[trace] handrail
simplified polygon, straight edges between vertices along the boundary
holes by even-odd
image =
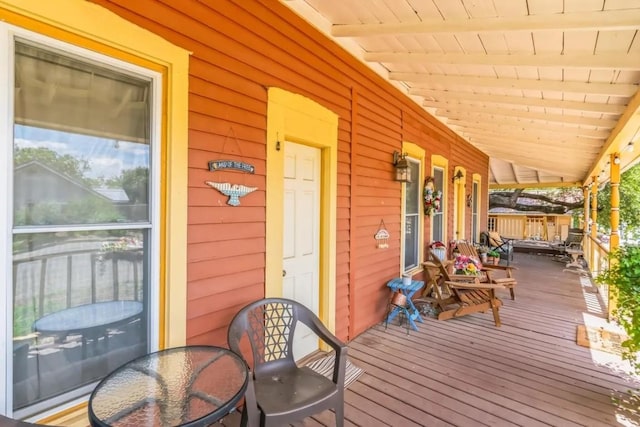
[[[585,234],[583,243],[584,251],[592,277],[596,277],[609,266],[609,249],[600,242],[589,234]],[[599,291],[607,307],[608,315],[610,319],[612,315],[610,301],[609,284],[598,285]]]

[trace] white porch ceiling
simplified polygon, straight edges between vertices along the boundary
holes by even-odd
[[[624,169],[640,156],[640,32],[640,0],[280,0],[377,72],[450,128],[490,156],[490,185],[495,186],[533,186],[589,182],[594,175],[606,181],[609,153],[620,152]]]

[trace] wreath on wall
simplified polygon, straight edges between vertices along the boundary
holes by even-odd
[[[441,205],[442,191],[436,189],[434,183],[433,177],[428,177],[425,179],[424,192],[423,190],[424,202],[424,213],[429,216],[440,209]]]

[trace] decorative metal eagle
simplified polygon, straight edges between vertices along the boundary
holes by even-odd
[[[244,196],[258,189],[258,187],[249,187],[240,184],[222,183],[210,181],[205,181],[207,185],[208,185],[216,189],[221,193],[229,197],[227,204],[233,206],[237,206],[241,204],[239,198]]]

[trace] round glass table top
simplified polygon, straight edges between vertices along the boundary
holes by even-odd
[[[89,414],[92,425],[103,426],[206,426],[225,416],[239,401],[243,396],[247,386],[248,372],[246,365],[240,357],[228,349],[210,346],[187,346],[167,349],[138,358],[120,367],[103,379],[94,390],[89,401]]]

